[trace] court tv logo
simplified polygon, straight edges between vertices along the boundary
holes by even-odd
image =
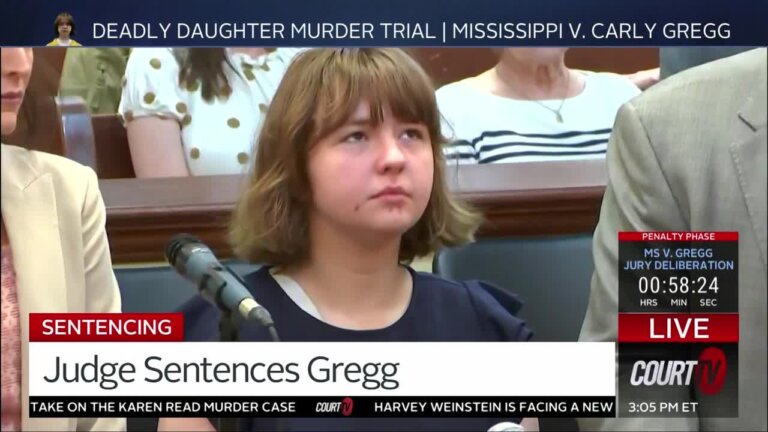
[[[354,405],[353,399],[349,397],[345,397],[342,401],[330,402],[318,402],[316,406],[316,413],[339,413],[344,416],[347,417],[351,415],[353,411]]]
[[[719,393],[725,383],[727,371],[727,363],[725,355],[719,347],[708,347],[702,351],[697,360],[653,360],[649,361],[641,360],[635,361],[631,370],[630,381],[631,386],[690,386],[692,382],[700,392],[706,395],[714,395]]]

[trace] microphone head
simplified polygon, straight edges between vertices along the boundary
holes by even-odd
[[[192,244],[203,244],[201,240],[194,236],[186,233],[181,233],[172,237],[168,243],[165,250],[165,256],[170,265],[176,267],[176,261],[180,252],[184,246]]]
[[[511,422],[503,422],[495,425],[488,430],[488,432],[522,432],[526,430],[519,424]]]

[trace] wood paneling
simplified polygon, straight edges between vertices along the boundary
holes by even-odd
[[[448,183],[461,196],[482,211],[486,219],[479,236],[539,235],[588,232],[595,226],[606,179],[605,161],[601,160],[590,161],[487,165],[448,167]],[[107,209],[107,230],[115,263],[162,261],[166,242],[176,233],[187,232],[197,236],[210,245],[221,259],[232,255],[226,239],[226,229],[231,211],[240,193],[244,178],[239,176],[199,177],[154,179],[121,179],[101,180],[100,185]]]
[[[570,67],[576,69],[611,72],[623,74],[628,74],[643,70],[656,68],[659,67],[659,52],[658,48],[604,48],[575,48],[569,49],[566,55],[566,64]]]
[[[135,177],[127,135],[126,129],[120,121],[120,117],[116,114],[99,114],[92,117],[92,125],[95,142],[97,143],[96,150],[96,157],[97,161],[99,178],[111,179],[116,178],[131,178]]]

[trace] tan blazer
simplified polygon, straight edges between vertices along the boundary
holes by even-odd
[[[2,218],[6,228],[13,255],[16,274],[21,323],[22,357],[22,431],[110,431],[125,430],[125,419],[58,418],[54,419],[28,418],[28,378],[25,372],[27,366],[28,316],[29,312],[120,312],[121,306],[119,290],[113,273],[105,229],[105,212],[95,173],[90,169],[61,157],[2,144]]]
[[[595,269],[589,306],[581,334],[583,341],[615,341],[617,336],[618,280],[618,231],[739,231],[739,236],[739,386],[739,418],[649,418],[583,419],[579,422],[582,430],[703,431],[726,430],[766,430],[766,285],[766,242],[767,148],[766,122],[767,87],[766,48],[760,48],[682,72],[658,84],[624,106],[619,112],[607,153],[609,179],[594,240]],[[680,386],[679,400],[690,400],[690,390]]]

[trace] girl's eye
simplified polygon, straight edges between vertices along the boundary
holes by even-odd
[[[356,131],[349,134],[344,137],[343,142],[357,142],[365,140],[367,138],[365,133],[361,131]]]
[[[423,133],[420,129],[416,128],[409,128],[404,131],[403,134],[406,138],[411,139],[421,139],[425,138]]]

